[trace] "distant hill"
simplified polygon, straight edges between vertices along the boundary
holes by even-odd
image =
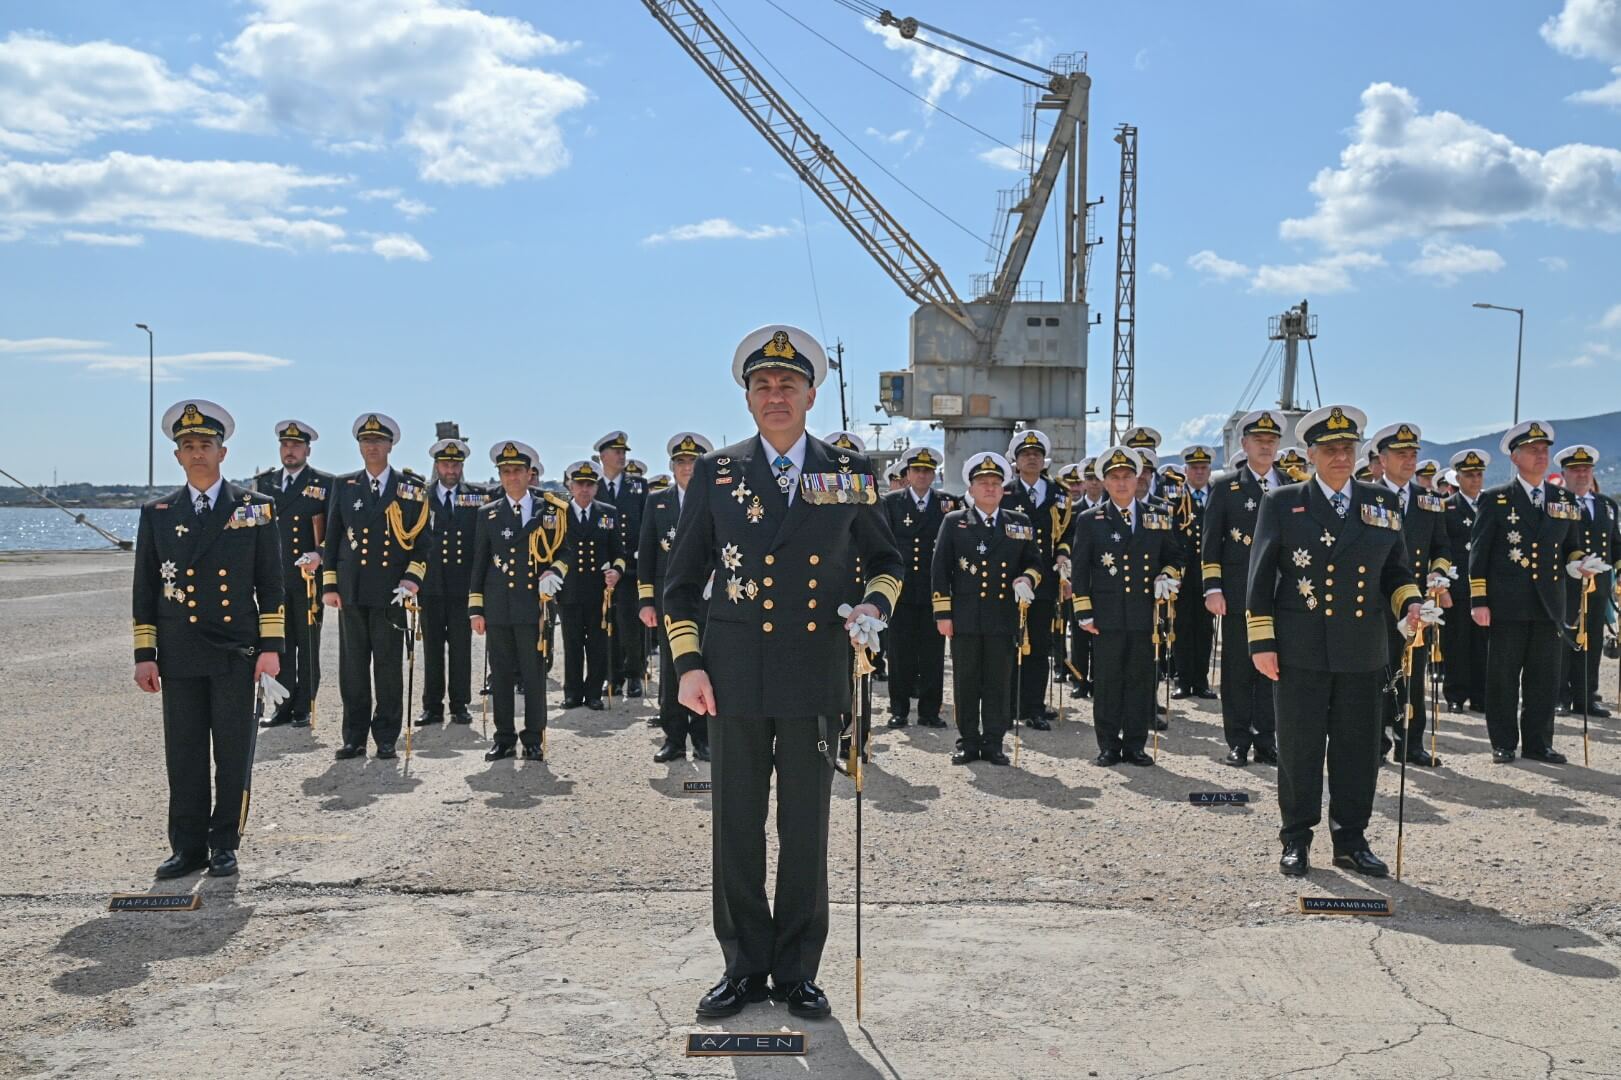
[[[1610,494],[1621,494],[1621,411],[1593,416],[1562,419],[1548,419],[1555,429],[1556,441],[1554,451],[1575,443],[1585,443],[1599,451],[1600,459],[1596,472],[1601,489]],[[1498,449],[1505,428],[1470,439],[1444,444],[1424,442],[1421,457],[1437,458],[1444,470],[1451,455],[1470,446],[1489,451],[1493,459],[1487,471],[1487,486],[1508,481],[1511,474],[1511,463]]]

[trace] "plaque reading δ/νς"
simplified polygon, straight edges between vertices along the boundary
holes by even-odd
[[[186,893],[188,894],[117,894],[112,897],[109,904],[109,911],[138,911],[157,912],[198,910],[201,906],[202,898],[200,894]]]
[[[707,780],[702,781],[687,781],[683,783],[683,793],[707,793],[712,791],[713,785],[713,781]]]
[[[1191,792],[1188,797],[1191,804],[1198,805],[1247,805],[1250,801],[1250,795],[1246,792],[1224,791],[1214,792]]]
[[[1299,898],[1299,912],[1305,914],[1388,916],[1393,914],[1392,902],[1387,898],[1351,897],[1303,897]]]
[[[802,1056],[806,1054],[806,1038],[803,1032],[766,1032],[760,1033],[694,1032],[687,1035],[685,1056]]]

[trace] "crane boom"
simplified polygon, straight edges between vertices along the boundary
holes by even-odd
[[[723,33],[697,3],[686,0],[643,0],[645,6],[865,249],[914,302],[934,305],[976,335],[981,333],[940,267],[920,246]]]

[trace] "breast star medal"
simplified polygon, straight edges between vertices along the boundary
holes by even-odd
[[[968,572],[972,572],[972,564],[968,561],[966,557],[959,557],[959,566],[961,570]]]
[[[1298,548],[1293,554],[1293,560],[1296,567],[1305,568],[1311,564],[1311,556],[1309,552],[1302,548]]]
[[[742,564],[742,558],[737,544],[725,544],[722,550],[722,562],[727,570],[738,570]]]
[[[1510,544],[1519,544],[1522,538],[1521,534],[1516,530],[1511,530],[1506,534],[1506,538]]]
[[[727,582],[725,588],[726,594],[728,598],[734,605],[738,603],[743,593],[743,585],[740,579],[734,574]]]
[[[1238,542],[1243,539],[1243,534],[1241,529],[1235,527],[1231,530],[1230,534],[1233,541]]]

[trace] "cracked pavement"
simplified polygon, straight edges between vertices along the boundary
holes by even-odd
[[[237,880],[185,879],[164,891],[200,890],[200,912],[111,915],[110,893],[147,891],[166,846],[159,707],[129,682],[127,556],[0,557],[1,807],[14,843],[0,891],[0,1077],[193,1075],[216,1057],[237,1077],[840,1077],[1561,1078],[1621,1076],[1621,921],[1615,827],[1621,816],[1621,722],[1593,725],[1593,767],[1490,766],[1479,716],[1441,715],[1442,770],[1408,770],[1405,882],[1373,881],[1318,867],[1302,889],[1276,874],[1275,774],[1221,767],[1220,717],[1210,703],[1177,709],[1155,770],[1095,769],[1087,701],[1052,733],[1025,733],[1019,770],[949,766],[947,734],[916,728],[880,732],[865,794],[865,1023],[853,1016],[853,790],[835,782],[831,883],[833,929],[819,979],[836,1007],[832,1022],[796,1022],[777,1005],[753,1005],[726,1030],[806,1030],[805,1060],[683,1058],[694,1002],[721,972],[708,914],[709,797],[680,790],[708,768],[690,761],[654,766],[650,702],[617,702],[607,713],[552,712],[548,764],[483,763],[480,726],[419,728],[412,763],[334,762],[336,634],[328,627],[317,731],[269,730],[260,735],[253,814]],[[1391,898],[1390,919],[1299,916],[1298,893]],[[1393,862],[1397,775],[1384,771],[1371,836],[1376,850]],[[1250,806],[1189,807],[1192,790],[1247,790]],[[1559,718],[1560,746],[1580,762],[1579,721]],[[1604,663],[1604,692],[1614,701],[1616,665]]]

